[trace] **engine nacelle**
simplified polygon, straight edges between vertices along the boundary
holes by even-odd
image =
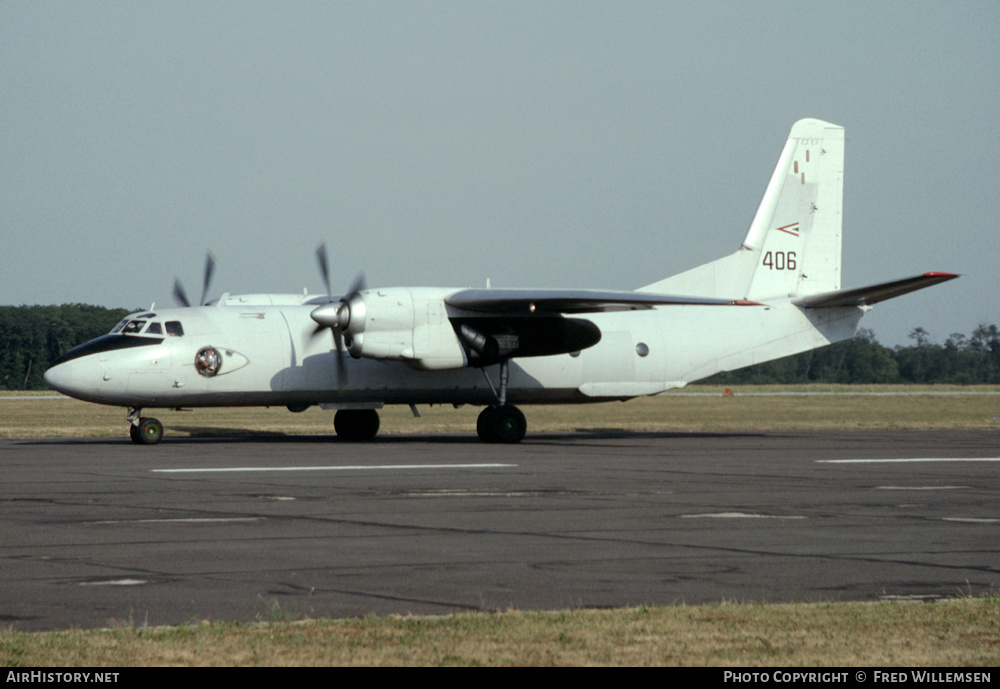
[[[456,313],[450,318],[445,300],[452,291],[438,288],[392,288],[355,292],[340,302],[325,304],[313,310],[312,318],[322,325],[333,328],[352,357],[402,361],[423,370],[436,370],[488,366],[516,357],[549,356],[579,351],[597,344],[601,338],[601,330],[591,321],[554,314],[521,315]]]
[[[345,305],[350,312],[343,329],[345,345],[353,357],[403,361],[421,369],[432,370],[460,368],[468,364],[465,353],[449,320],[444,301],[447,291],[430,288],[392,288],[371,290],[352,295]]]

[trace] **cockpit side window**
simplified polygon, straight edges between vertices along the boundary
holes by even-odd
[[[179,337],[184,335],[183,327],[179,321],[169,321],[165,323],[166,333],[172,336],[177,336]]]
[[[122,333],[125,334],[138,334],[142,330],[146,323],[146,321],[142,320],[132,320],[123,328]]]
[[[162,334],[162,325],[158,322],[152,322],[146,330],[146,335],[158,335]]]

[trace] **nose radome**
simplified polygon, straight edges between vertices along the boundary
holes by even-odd
[[[43,377],[47,385],[54,390],[65,393],[65,389],[67,381],[67,364],[59,364],[49,368],[44,373]]]
[[[43,377],[48,386],[57,391],[72,397],[84,399],[88,396],[87,392],[95,388],[95,381],[91,379],[95,372],[90,364],[84,359],[78,359],[58,364],[46,370]]]

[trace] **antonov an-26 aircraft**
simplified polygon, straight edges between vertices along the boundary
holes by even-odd
[[[359,278],[343,297],[332,297],[324,246],[316,250],[327,295],[228,294],[204,304],[214,261],[208,259],[201,305],[190,307],[178,283],[174,295],[187,307],[130,314],[108,334],[74,348],[56,360],[44,375],[50,387],[81,400],[126,407],[131,437],[137,444],[156,444],[164,435],[160,421],[142,415],[142,409],[225,406],[285,406],[295,412],[315,405],[338,410],[333,423],[340,439],[367,440],[379,430],[378,408],[392,404],[443,404],[484,406],[476,427],[484,442],[517,443],[526,435],[526,418],[514,404],[603,402],[660,393],[715,374],[799,353],[853,337],[863,314],[875,303],[957,277],[936,272],[857,289],[841,290],[841,253],[844,128],[814,119],[795,122],[743,243],[735,253],[631,292],[578,290],[407,287],[366,289]]]

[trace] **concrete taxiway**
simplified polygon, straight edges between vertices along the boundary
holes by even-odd
[[[541,609],[732,601],[778,602],[940,597],[997,593],[1000,579],[1000,433],[989,431],[684,434],[607,432],[531,435],[519,446],[485,445],[468,436],[386,436],[362,445],[321,437],[245,440],[166,439],[159,446],[137,447],[126,439],[0,441],[3,482],[0,623],[19,630],[183,623],[200,620],[250,620],[289,616],[338,617],[393,613],[434,614],[472,610]]]

